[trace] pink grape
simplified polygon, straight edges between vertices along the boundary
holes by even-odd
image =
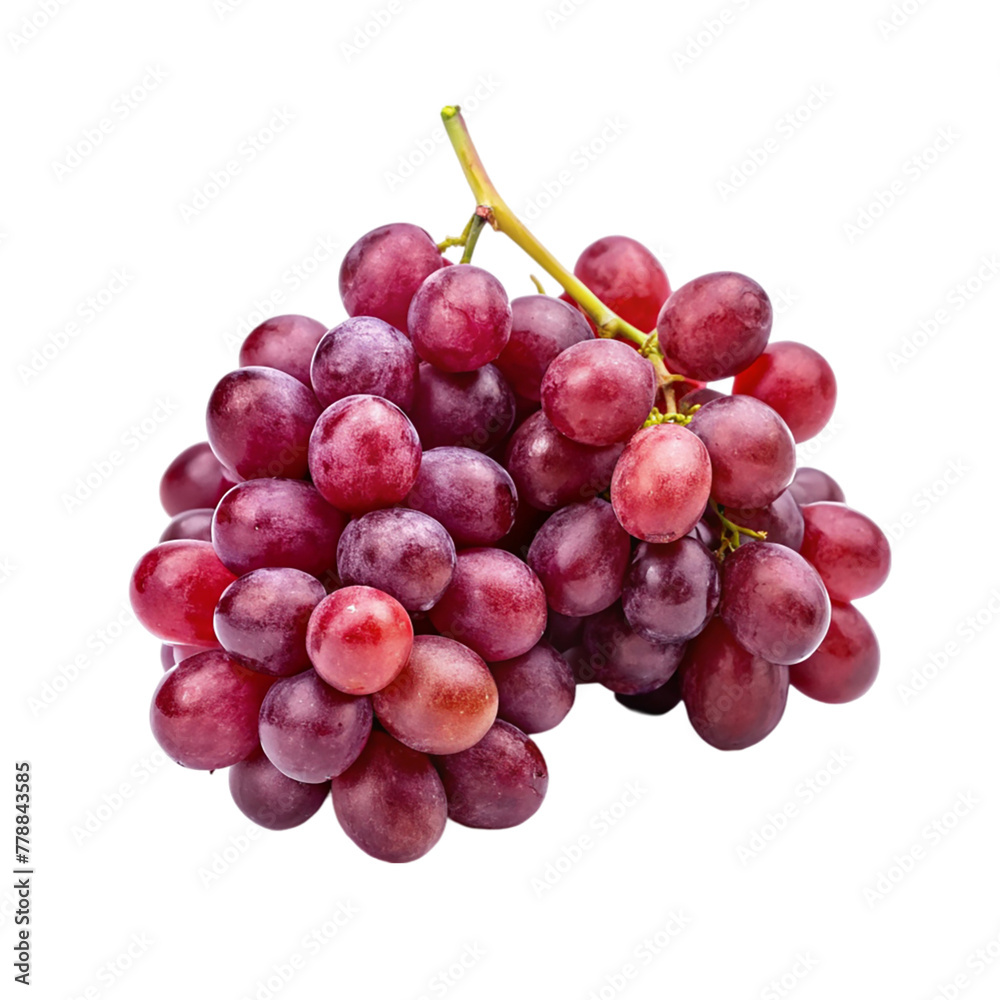
[[[314,351],[327,329],[325,325],[314,319],[300,315],[288,314],[273,317],[262,322],[247,335],[240,349],[239,360],[240,367],[261,366],[276,369],[290,375],[307,386],[310,386],[310,366]]]
[[[447,821],[448,805],[443,783],[428,756],[404,746],[385,733],[374,731],[359,759],[345,772],[332,780],[331,797],[338,820],[350,839],[368,854],[380,860],[399,863],[413,861],[426,854],[440,839]]]
[[[162,505],[167,514],[173,516],[198,508],[214,508],[223,495],[236,483],[229,472],[225,469],[213,452],[208,442],[201,442],[184,450],[168,466],[161,479],[159,492]]]
[[[354,695],[370,694],[380,690],[393,681],[407,663],[413,642],[412,624],[403,606],[388,594],[368,586],[347,586],[324,597],[314,609],[308,624],[306,643],[309,657],[317,673],[324,681],[342,692]]]
[[[329,794],[329,784],[307,784],[288,777],[273,766],[261,749],[257,749],[248,757],[229,768],[229,789],[236,805],[250,820],[266,829],[277,830],[289,829],[302,824],[317,812]]]
[[[509,341],[512,322],[511,307],[502,284],[489,272],[470,264],[439,269],[428,276],[412,298],[408,314],[408,330],[417,354],[440,370],[454,373],[471,372],[496,359]]]
[[[373,714],[370,698],[347,695],[327,685],[313,669],[275,681],[264,699],[259,712],[259,738],[264,751],[274,766],[290,778],[309,783],[323,782],[342,773],[356,761],[368,741],[372,728]]]
[[[796,472],[788,491],[800,506],[822,501],[845,502],[845,493],[836,481],[826,473],[818,469],[806,467],[799,467]]]
[[[209,647],[217,646],[213,625],[214,609],[223,591],[235,580],[235,576],[224,566],[208,542],[190,540],[177,540],[160,543],[140,558],[132,574],[129,595],[132,608],[141,624],[156,637],[167,643]]]
[[[432,238],[422,228],[406,223],[395,223],[376,228],[357,241],[350,249],[342,262],[339,278],[340,294],[349,316],[372,316],[383,320],[397,329],[407,332],[407,313],[414,294],[427,277],[446,263]]]
[[[869,595],[879,589],[888,577],[891,563],[891,554],[888,539],[878,526],[867,516],[840,503],[821,502],[805,505],[802,510],[806,528],[801,553],[817,570],[832,598],[843,603]]]
[[[483,737],[495,720],[498,706],[498,695],[496,683],[481,657],[463,644],[442,636],[423,635],[414,638],[409,660],[393,681],[373,695],[373,708],[380,722],[391,735],[410,748],[432,754],[454,753],[474,745]]]
[[[834,602],[829,630],[817,650],[805,660],[788,668],[791,684],[809,697],[826,703],[845,703],[859,698],[871,688],[877,676],[880,660],[880,650],[874,631],[861,613],[851,605]]]
[[[611,486],[611,501],[620,522],[630,535],[648,542],[670,542],[685,535],[697,524],[708,501],[713,476],[708,451],[702,441],[685,427],[664,423],[640,430],[629,442],[615,468]]]
[[[362,394],[343,398],[324,410],[315,425],[308,447],[309,469],[315,486],[326,500],[336,508],[352,514],[362,514],[375,509],[391,506],[404,498],[415,482],[421,461],[421,447],[416,431],[404,413],[394,404],[380,397]]]
[[[267,367],[246,367],[225,375],[212,391],[207,410],[208,437],[213,451],[224,466],[244,479],[275,477],[298,479],[306,476],[309,436],[321,410],[311,390],[289,374]]]
[[[185,539],[211,542],[211,528],[214,512],[212,508],[199,508],[182,512],[174,516],[159,538],[160,542]]]
[[[185,660],[163,676],[154,694],[150,712],[150,719],[153,735],[168,757],[185,767],[204,770],[227,767],[248,756],[258,745],[258,717],[261,705],[274,679],[249,669],[221,650],[207,650]]]
[[[576,685],[572,670],[561,655],[548,643],[542,640],[526,653],[512,659],[491,664],[490,669],[496,683],[499,695],[499,705],[497,716],[528,734],[543,732],[553,728],[563,720],[574,704]]]

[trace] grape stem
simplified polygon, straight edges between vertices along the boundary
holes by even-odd
[[[661,385],[666,385],[682,377],[670,373],[666,366],[655,334],[644,333],[624,320],[610,309],[554,257],[525,226],[502,198],[487,173],[458,106],[446,106],[441,113],[445,129],[457,156],[466,179],[477,201],[477,215],[482,209],[494,229],[505,234],[558,282],[594,323],[601,337],[617,337],[632,341],[653,365]]]
[[[726,554],[734,551],[740,547],[743,536],[749,537],[755,540],[766,541],[767,533],[753,530],[737,524],[726,517],[722,506],[714,501],[710,501],[711,506],[720,520],[722,527],[722,543],[716,554],[720,561],[724,559]]]

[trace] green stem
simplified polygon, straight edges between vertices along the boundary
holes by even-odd
[[[460,263],[465,264],[471,263],[472,257],[478,240],[483,228],[487,222],[486,216],[477,212],[470,221],[470,225],[467,231],[464,251]]]
[[[722,524],[722,543],[717,553],[720,560],[724,558],[726,554],[739,549],[743,535],[759,541],[766,541],[767,533],[753,530],[737,524],[726,517],[723,512],[723,507],[714,501],[709,502]]]

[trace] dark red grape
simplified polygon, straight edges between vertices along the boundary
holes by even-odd
[[[821,501],[844,502],[846,498],[844,492],[834,479],[826,473],[818,469],[806,467],[800,467],[796,472],[788,491],[801,506]]]
[[[891,554],[887,537],[872,519],[840,503],[821,502],[806,505],[801,509],[806,523],[801,553],[817,570],[833,600],[848,602],[868,595],[879,589],[888,577],[891,563]]]
[[[582,643],[584,619],[577,617],[566,616],[554,611],[550,607],[544,639],[549,643],[559,652],[563,652]]]
[[[491,664],[490,669],[499,691],[499,705],[497,717],[530,734],[546,731],[553,728],[563,720],[573,706],[576,686],[573,673],[563,657],[548,643],[543,640],[526,653],[512,659]]]
[[[159,538],[161,542],[185,539],[211,542],[211,529],[214,510],[208,507],[184,511],[174,516]]]
[[[289,314],[276,316],[264,321],[248,334],[241,347],[239,357],[240,367],[261,366],[276,369],[290,375],[306,385],[310,386],[310,366],[314,351],[327,329],[325,325],[314,319],[300,315]]]
[[[871,688],[877,676],[880,660],[880,650],[874,631],[862,614],[849,604],[834,602],[829,630],[819,647],[809,658],[789,668],[789,677],[792,685],[811,698],[828,703],[845,703],[859,698]]]
[[[226,491],[235,485],[235,481],[215,456],[208,442],[201,442],[186,449],[172,461],[163,474],[159,489],[161,503],[167,514],[173,516],[198,508],[214,508]]]
[[[681,684],[682,672],[678,669],[664,685],[652,691],[636,695],[615,694],[615,699],[625,707],[642,714],[657,716],[664,715],[671,711],[682,702],[682,688]]]
[[[314,784],[304,783],[288,777],[276,768],[259,748],[248,757],[229,768],[229,789],[238,808],[257,825],[273,830],[289,829],[302,824],[317,812],[330,792],[328,783]]]

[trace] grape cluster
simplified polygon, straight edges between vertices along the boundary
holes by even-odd
[[[302,316],[275,316],[247,336],[236,369],[218,381],[207,406],[207,438],[175,458],[161,480],[161,501],[172,518],[159,543],[140,559],[131,581],[131,603],[144,626],[162,641],[164,674],[152,698],[151,729],[166,753],[184,767],[228,770],[234,802],[253,821],[275,830],[302,824],[330,798],[339,823],[355,843],[375,858],[401,863],[421,857],[439,840],[448,818],[470,827],[503,828],[523,822],[539,808],[548,784],[546,762],[531,736],[554,728],[573,707],[577,683],[598,682],[629,708],[660,715],[683,702],[697,735],[719,749],[743,749],[766,737],[783,715],[789,684],[820,701],[844,702],[864,694],[876,676],[880,651],[870,626],[851,603],[880,587],[889,570],[889,544],[874,522],[847,506],[838,484],[817,469],[796,469],[795,445],[821,431],[835,407],[836,383],[827,361],[802,343],[769,343],[773,311],[764,289],[740,273],[702,275],[672,292],[664,270],[645,246],[624,237],[603,238],[582,253],[574,273],[624,319],[651,333],[643,345],[603,335],[575,303],[537,293],[510,301],[497,277],[470,262],[452,265],[424,229],[395,223],[367,233],[346,253],[339,288],[349,318],[332,328]],[[734,377],[731,394],[706,385]]]

